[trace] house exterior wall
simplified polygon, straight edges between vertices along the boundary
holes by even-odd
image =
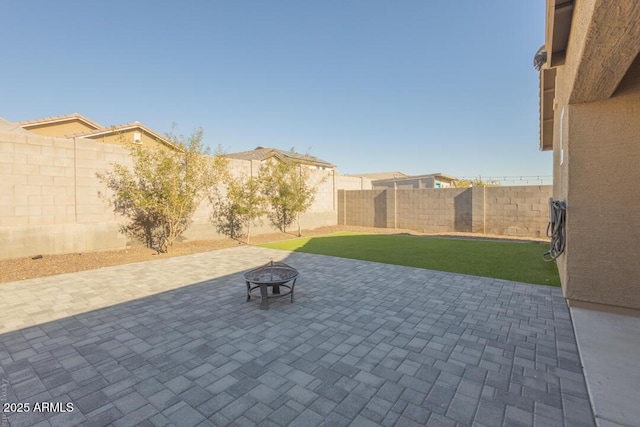
[[[375,181],[372,186],[376,189],[394,188],[397,189],[422,189],[445,188],[451,187],[450,182],[439,179],[433,176],[422,176],[424,177],[405,178]]]
[[[126,147],[83,139],[65,139],[15,133],[0,133],[0,259],[4,259],[36,255],[123,249],[130,245],[139,243],[128,241],[118,230],[122,222],[98,193],[106,193],[106,187],[96,178],[96,173],[107,171],[112,163],[132,164]],[[301,226],[306,229],[327,225],[335,225],[337,221],[336,180],[333,171],[312,170],[311,175],[312,182],[320,183],[316,199],[309,212],[301,215]],[[196,211],[192,225],[183,236],[181,240],[193,240],[225,238],[217,233],[210,220],[210,207],[205,200]],[[256,172],[260,165],[247,161],[231,161],[230,166],[235,174]],[[275,232],[265,219],[260,226],[253,228],[253,232]]]
[[[451,182],[448,181],[435,179],[434,186],[434,188],[450,188],[451,186]]]
[[[140,133],[141,141],[141,145],[144,147],[159,148],[165,149],[167,146],[157,141],[156,137],[140,129],[132,129],[128,130],[118,131],[118,133],[114,134],[99,135],[85,138],[107,144],[112,144],[123,145],[123,142],[127,144],[133,144],[134,138],[134,133]]]
[[[567,104],[566,96],[573,82],[561,67],[558,71],[556,94],[557,103],[556,116],[564,111],[563,125],[557,116],[554,143],[554,197],[567,202],[567,240],[566,251],[558,260],[564,294],[569,301],[579,301],[631,308],[640,310],[640,268],[638,262],[640,251],[640,200],[638,193],[640,178],[640,78],[640,60],[636,59],[614,96],[608,99],[575,105]]]
[[[490,234],[528,238],[545,238],[548,219],[548,201],[552,193],[552,186],[515,186],[511,187],[486,187],[402,190],[387,189],[338,191],[338,223],[342,225],[407,229],[431,233],[447,233],[454,232]]]
[[[33,133],[44,136],[57,137],[61,137],[72,134],[95,130],[95,128],[80,120],[75,119],[68,121],[30,126],[28,125],[24,128]]]
[[[637,260],[640,249],[640,190],[640,40],[638,36],[640,12],[634,2],[611,2],[604,0],[586,0],[574,4],[568,43],[566,47],[566,59],[555,67],[553,127],[553,159],[554,173],[553,198],[566,201],[566,250],[557,260],[563,292],[570,304],[596,306],[608,310],[634,310],[640,313],[640,265]],[[552,20],[554,11],[553,4],[547,3],[547,48],[553,44]]]
[[[365,177],[349,176],[338,175],[337,178],[336,188],[339,190],[341,189],[346,190],[367,190],[372,189],[372,184],[371,179]]]

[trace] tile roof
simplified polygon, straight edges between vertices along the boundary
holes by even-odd
[[[138,122],[124,124],[107,127],[104,127],[91,131],[74,133],[65,135],[67,137],[88,137],[100,135],[105,134],[109,134],[114,133],[118,131],[127,130],[135,128],[140,128],[158,137],[163,138],[154,131],[150,129]]]
[[[446,181],[455,181],[459,178],[453,176],[441,173],[433,173],[429,174],[418,175],[406,176],[400,176],[388,178],[376,178],[371,180],[375,182],[386,181],[399,181],[416,179],[432,177],[438,179]]]
[[[139,122],[134,122],[130,123],[126,123],[121,125],[107,127],[101,126],[100,128],[84,132],[71,133],[63,136],[66,138],[91,138],[96,136],[113,134],[117,132],[133,129],[139,129],[143,130],[164,144],[173,148],[177,148],[177,144],[169,140],[152,129]],[[57,116],[60,117],[70,117],[71,116]],[[34,122],[38,120],[30,120]]]
[[[54,123],[59,122],[70,121],[75,119],[84,122],[90,126],[99,129],[104,128],[103,126],[77,113],[72,113],[74,114],[63,115],[31,120],[17,122],[18,125],[23,128],[28,127],[44,124]]]
[[[372,180],[389,179],[395,179],[408,177],[410,175],[397,171],[393,172],[384,172],[374,173],[354,174],[350,174],[347,176],[352,176],[368,178]]]
[[[289,151],[285,151],[269,147],[262,147],[260,146],[253,150],[227,154],[226,157],[234,159],[263,161],[271,157],[275,157],[283,159],[292,159],[299,162],[314,165],[328,167],[335,167],[335,165],[310,155],[302,154]]]
[[[71,114],[17,122],[17,125],[24,129],[39,125],[75,120],[79,120],[87,124],[95,129],[89,131],[67,134],[62,137],[67,138],[86,138],[90,139],[97,136],[114,134],[120,131],[124,131],[134,129],[140,129],[151,135],[160,142],[173,149],[180,149],[177,144],[137,121],[130,123],[107,127],[101,125],[77,113]]]
[[[159,141],[172,148],[177,148],[177,144],[169,140],[141,123],[136,121],[135,122],[97,129],[92,131],[69,134],[64,136],[67,138],[87,138],[91,139],[93,137],[104,135],[114,134],[120,131],[124,131],[134,129],[141,129],[153,136]]]

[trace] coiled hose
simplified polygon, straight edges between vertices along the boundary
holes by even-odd
[[[543,260],[549,262],[553,261],[564,252],[566,241],[566,232],[565,228],[566,220],[566,203],[563,201],[556,201],[550,198],[549,203],[550,212],[549,213],[549,221],[546,232],[547,237],[551,237],[550,245],[550,249],[543,254]]]

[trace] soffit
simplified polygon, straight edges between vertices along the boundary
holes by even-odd
[[[548,58],[548,64],[552,67],[565,64],[566,54],[574,8],[574,0],[549,0],[547,3],[547,24],[546,47]]]
[[[540,77],[540,150],[545,151],[552,150],[553,146],[554,112],[556,68],[541,70]]]

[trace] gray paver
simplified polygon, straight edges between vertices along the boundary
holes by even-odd
[[[293,409],[286,405],[282,405],[279,409],[275,410],[269,417],[269,419],[275,422],[280,425],[287,425],[295,419],[299,414]]]
[[[174,424],[187,427],[196,426],[205,420],[204,416],[200,413],[188,405],[184,405],[167,415],[167,418],[171,420]]]
[[[321,425],[498,425],[513,423],[521,425],[594,425],[569,313],[560,289],[485,278],[244,246],[220,251],[3,284],[3,299],[7,308],[0,313],[0,356],[3,360],[0,379],[10,402],[64,397],[75,404],[74,414],[56,414],[46,418],[10,416],[11,426],[37,422],[64,425],[83,421],[92,425]],[[271,259],[286,261],[300,270],[294,305],[286,299],[274,300],[268,311],[259,311],[258,300],[245,301],[241,272]],[[23,300],[38,306],[38,318],[30,316]]]

